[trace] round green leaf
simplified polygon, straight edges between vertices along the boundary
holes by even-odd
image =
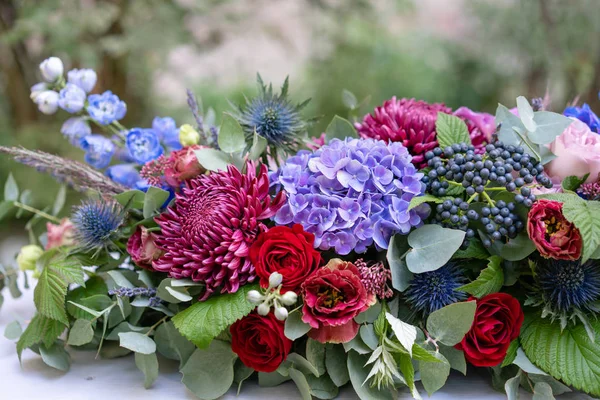
[[[406,261],[408,269],[414,273],[422,273],[436,270],[446,264],[463,243],[465,232],[460,230],[444,228],[438,225],[429,224],[421,227],[410,233],[408,237],[408,244],[413,248],[406,254]]]
[[[234,375],[234,366],[235,355],[231,350],[230,345],[220,340],[213,340],[207,349],[203,350],[199,349],[195,351],[181,370],[183,376],[182,381],[186,387],[201,399],[209,400],[216,399],[225,394],[229,389],[233,383]]]
[[[466,301],[452,304],[442,308],[430,314],[426,324],[427,330],[431,336],[446,345],[453,346],[460,342],[471,327],[474,319],[476,308],[476,301]]]

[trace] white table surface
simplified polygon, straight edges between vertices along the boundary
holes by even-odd
[[[22,366],[19,365],[14,343],[3,337],[4,327],[18,317],[27,320],[33,316],[34,308],[31,290],[24,291],[24,295],[18,299],[13,299],[6,293],[5,302],[0,312],[0,400],[87,400],[140,399],[147,400],[180,399],[191,400],[196,399],[181,382],[181,376],[177,370],[177,363],[164,359],[160,359],[160,374],[153,387],[148,390],[143,389],[143,375],[136,367],[132,356],[109,360],[94,359],[95,353],[69,350],[72,358],[71,371],[64,373],[46,366],[38,355],[29,350],[24,350]],[[491,380],[484,371],[475,371],[470,367],[469,377],[465,377],[457,373],[453,373],[444,388],[430,398],[436,400],[458,399],[497,400],[506,399],[504,395],[493,390],[491,386]],[[254,382],[244,383],[239,399],[257,399],[266,400],[301,399],[293,383],[289,382],[274,388],[261,388]],[[340,390],[339,399],[358,399],[350,386]],[[563,400],[583,400],[591,397],[575,393],[571,393],[558,397]],[[236,394],[233,389],[222,398],[235,400]],[[532,396],[522,390],[520,399],[530,399]],[[410,395],[406,392],[398,398],[411,399]],[[427,393],[421,388],[421,394],[426,399]]]

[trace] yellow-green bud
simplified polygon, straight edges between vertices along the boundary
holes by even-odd
[[[43,255],[44,251],[40,246],[34,245],[27,245],[22,247],[16,259],[17,263],[21,271],[31,270],[35,270],[37,260]]]
[[[195,145],[199,143],[200,137],[199,133],[189,124],[185,124],[180,127],[179,134],[179,140],[183,147]]]

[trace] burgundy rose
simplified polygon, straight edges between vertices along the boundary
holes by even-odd
[[[467,361],[476,367],[491,367],[500,364],[504,359],[511,342],[519,336],[520,330],[524,317],[520,304],[517,299],[505,293],[493,293],[480,299],[470,298],[477,301],[477,307],[472,327],[460,343],[455,346],[458,350],[463,350]]]
[[[134,233],[129,239],[127,245],[127,250],[130,255],[133,262],[140,267],[151,270],[153,267],[153,262],[160,257],[163,253],[155,244],[155,236],[153,233],[149,232],[147,228],[143,226],[139,226]]]
[[[535,202],[529,212],[527,229],[529,236],[542,256],[546,258],[550,258],[566,260],[576,260],[580,258],[583,244],[581,235],[579,231],[571,222],[567,221],[562,213],[562,203],[546,199],[542,199]]]
[[[199,175],[205,171],[200,164],[195,154],[195,150],[201,149],[203,147],[198,145],[193,145],[171,153],[166,167],[164,171],[164,176],[166,181],[171,187],[178,188],[183,182]]]
[[[309,276],[321,265],[321,254],[313,248],[314,235],[304,231],[302,225],[297,224],[292,227],[278,226],[260,234],[250,249],[249,256],[259,278],[261,286],[265,288],[269,287],[269,277],[274,271],[283,275],[282,292],[291,291],[296,291],[304,281]]]
[[[66,218],[61,220],[60,224],[56,225],[57,224],[47,223],[47,243],[44,250],[48,250],[52,248],[63,246],[69,246],[75,243],[73,235],[74,231],[73,232],[74,227],[72,223],[69,219]]]
[[[313,328],[309,331],[308,336],[320,342],[344,343],[354,339],[360,326],[353,320],[355,316],[369,308],[376,300],[375,295],[368,293],[361,280],[360,272],[354,264],[337,259],[332,259],[327,265],[319,269],[302,284],[302,292],[304,299],[303,313],[302,320]]]
[[[284,322],[277,320],[273,313],[270,313],[265,316],[261,316],[254,312],[236,322],[230,328],[230,332],[232,336],[232,351],[238,355],[243,364],[257,371],[264,372],[274,372],[279,366],[287,357],[291,349],[293,342],[284,336]]]

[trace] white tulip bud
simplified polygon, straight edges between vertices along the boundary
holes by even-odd
[[[43,113],[49,115],[53,114],[57,111],[58,107],[59,94],[56,92],[47,90],[41,93],[36,97],[35,102],[38,106],[38,109]]]
[[[30,96],[31,100],[35,102],[38,96],[42,93],[48,90],[48,84],[44,82],[40,82],[31,87],[31,92]]]
[[[296,303],[298,297],[296,293],[292,291],[287,292],[281,296],[281,302],[285,305],[290,306]]]
[[[283,278],[282,274],[281,274],[277,272],[273,272],[270,276],[269,279],[269,286],[272,288],[279,287],[277,286],[281,285]]]
[[[265,316],[269,313],[270,309],[270,307],[265,303],[261,303],[257,308],[258,315]]]
[[[248,292],[247,296],[247,300],[251,303],[257,305],[259,305],[264,299],[265,297],[258,291],[256,290],[252,290]]]
[[[275,316],[278,320],[283,321],[287,319],[288,315],[288,310],[284,307],[277,307],[274,312]]]
[[[55,57],[50,57],[42,62],[40,65],[40,70],[43,77],[47,82],[54,82],[58,80],[62,76],[64,71],[64,67],[62,62],[59,58]]]

